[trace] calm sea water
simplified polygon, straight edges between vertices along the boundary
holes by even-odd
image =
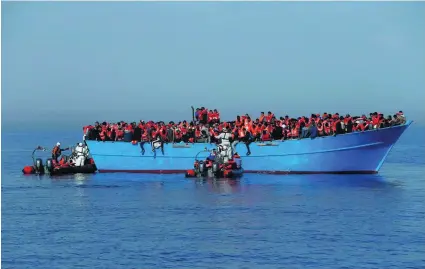
[[[58,141],[71,145],[81,139],[81,132],[59,133],[36,133],[30,136],[24,133],[2,133],[2,252],[2,268],[262,268],[425,268],[425,155],[424,128],[414,125],[405,133],[388,158],[379,175],[365,175],[335,176],[331,175],[287,176],[246,175],[239,181],[204,182],[185,179],[182,175],[99,174],[88,176],[74,176],[55,178],[21,175],[22,166],[31,164],[30,151],[38,145],[51,147]]]

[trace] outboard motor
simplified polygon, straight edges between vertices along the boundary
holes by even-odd
[[[215,162],[214,162],[212,166],[212,171],[214,175],[217,175],[219,171],[219,164]]]
[[[40,174],[44,174],[44,168],[42,159],[38,158],[37,158],[35,162],[35,168],[36,172]]]
[[[46,168],[49,173],[50,173],[52,172],[54,167],[53,162],[51,158],[50,158],[46,160]]]
[[[199,165],[199,171],[202,176],[206,175],[205,174],[206,166],[204,162],[200,162]]]

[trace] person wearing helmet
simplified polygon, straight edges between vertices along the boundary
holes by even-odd
[[[60,162],[58,161],[58,157],[62,154],[62,151],[66,151],[70,149],[69,148],[61,149],[60,146],[61,146],[60,142],[57,142],[55,147],[52,150],[52,159],[56,160],[56,162]]]
[[[232,158],[232,148],[230,143],[231,135],[231,134],[225,126],[222,130],[222,132],[217,136],[214,137],[220,141],[221,141],[219,148],[221,152],[220,153],[224,158],[225,162]]]
[[[83,143],[79,143],[78,146],[76,146],[74,151],[76,155],[76,159],[75,166],[83,166],[85,161],[86,157],[85,149],[84,148]]]

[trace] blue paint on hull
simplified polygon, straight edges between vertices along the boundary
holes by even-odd
[[[409,121],[405,125],[369,131],[352,133],[341,135],[297,140],[275,141],[268,145],[263,143],[255,142],[250,145],[251,155],[246,157],[246,146],[240,143],[235,147],[242,159],[245,173],[255,172],[274,173],[377,173],[381,167],[391,149],[403,133],[413,121]],[[146,155],[142,155],[140,146],[122,142],[108,142],[86,141],[99,172],[129,172],[152,173],[173,173],[182,172],[192,168],[195,157],[202,150],[215,148],[214,144],[203,143],[191,144],[164,144],[164,156],[160,150],[156,150],[156,158],[149,143],[145,144]],[[207,151],[199,154],[200,158],[208,156]]]

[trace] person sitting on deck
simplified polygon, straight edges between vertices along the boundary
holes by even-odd
[[[215,161],[215,160],[217,153],[216,149],[213,149],[210,154],[207,158],[207,160]]]
[[[247,113],[243,116],[237,116],[233,121],[221,122],[219,113],[216,109],[212,110],[202,107],[197,109],[197,121],[181,121],[177,123],[171,122],[167,125],[163,122],[141,121],[139,125],[122,121],[116,123],[98,122],[93,125],[84,126],[83,130],[86,135],[85,140],[110,141],[139,141],[139,132],[138,127],[145,133],[149,135],[147,142],[152,142],[154,135],[159,134],[164,143],[190,142],[195,143],[216,143],[218,136],[224,127],[231,131],[231,139],[234,148],[238,142],[246,143],[249,155],[249,143],[256,141],[268,140],[261,137],[264,130],[270,136],[272,141],[281,140],[300,139],[315,136],[311,134],[311,126],[317,126],[317,136],[321,137],[335,135],[340,135],[353,132],[359,132],[391,127],[406,124],[406,119],[404,113],[400,111],[391,117],[384,117],[383,113],[375,112],[358,116],[352,116],[348,114],[341,116],[337,113],[323,113],[313,114],[309,117],[305,116],[294,118],[286,117],[275,117],[273,113],[262,113],[255,121]]]

